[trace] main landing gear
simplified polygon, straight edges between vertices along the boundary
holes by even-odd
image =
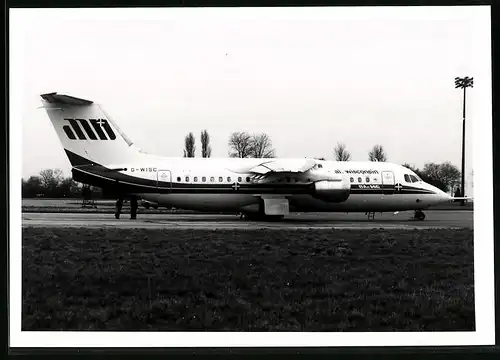
[[[425,219],[425,215],[423,211],[421,210],[415,210],[414,219],[417,220],[421,221]]]

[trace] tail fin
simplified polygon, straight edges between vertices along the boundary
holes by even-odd
[[[72,166],[77,166],[91,164],[98,164],[102,165],[127,162],[137,155],[137,150],[132,146],[132,142],[103,111],[98,105],[91,101],[55,93],[41,94],[43,105],[53,125]]]

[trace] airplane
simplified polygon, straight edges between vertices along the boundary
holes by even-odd
[[[386,162],[350,162],[320,160],[309,158],[296,159],[274,158],[199,158],[165,157],[142,152],[96,102],[54,92],[41,95],[43,105],[53,125],[72,167],[72,177],[75,181],[102,188],[115,194],[118,198],[133,197],[166,206],[201,212],[233,212],[248,220],[278,220],[292,212],[364,212],[369,215],[378,212],[397,212],[414,210],[414,220],[425,220],[424,209],[461,198],[454,198],[436,187],[425,182],[409,169],[400,165]]]

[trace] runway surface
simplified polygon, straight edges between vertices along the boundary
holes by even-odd
[[[386,213],[375,213],[375,220],[368,220],[364,213],[306,213],[302,214],[298,213],[291,214],[279,221],[274,222],[258,221],[244,221],[235,215],[175,214],[138,214],[137,220],[130,220],[130,215],[126,213],[122,214],[121,219],[115,219],[113,214],[85,213],[22,213],[22,227],[72,227],[105,228],[109,227],[135,229],[236,229],[240,230],[271,229],[279,230],[288,229],[404,229],[473,228],[473,211],[454,211],[448,210],[446,211],[426,211],[426,220],[422,221],[410,220],[414,212]]]

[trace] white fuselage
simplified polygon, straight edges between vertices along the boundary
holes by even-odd
[[[351,184],[351,193],[346,201],[337,203],[323,200],[309,194],[293,192],[288,193],[283,188],[278,192],[262,194],[257,191],[242,193],[243,186],[252,183],[254,174],[246,173],[245,169],[262,163],[264,159],[247,159],[231,158],[227,159],[207,158],[163,158],[152,155],[144,154],[137,162],[126,164],[114,164],[109,167],[126,168],[121,173],[135,177],[155,181],[169,181],[172,193],[138,192],[134,194],[146,200],[177,208],[204,211],[256,211],[261,197],[272,197],[287,198],[290,205],[290,211],[309,212],[375,212],[424,209],[430,206],[449,201],[450,196],[433,186],[422,181],[414,182],[407,182],[404,174],[415,175],[412,171],[399,165],[382,162],[357,162],[317,161],[320,167],[306,172],[282,176],[277,183],[290,186],[310,183],[312,176],[327,178],[331,175],[340,172]],[[209,188],[215,185],[224,186],[225,191],[221,193],[212,193]],[[384,192],[380,190],[385,185],[394,185],[394,190]],[[304,159],[290,159],[290,162],[300,162]],[[186,189],[178,194],[175,189]]]

